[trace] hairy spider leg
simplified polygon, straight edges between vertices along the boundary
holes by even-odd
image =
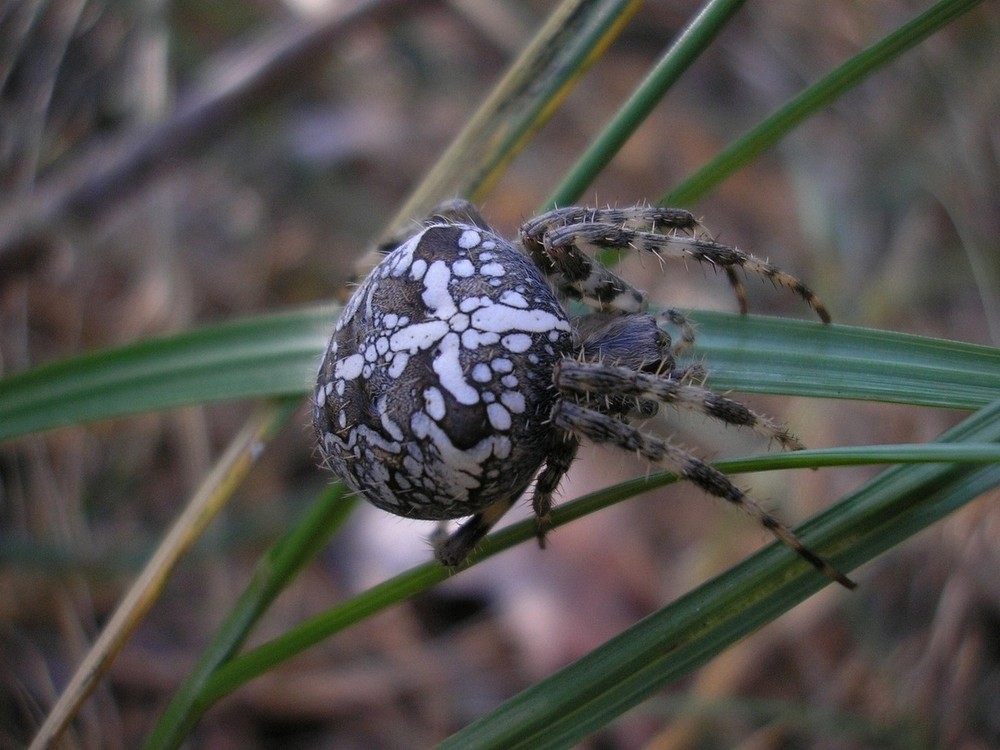
[[[527,243],[522,246],[530,253],[533,260],[563,297],[580,300],[606,313],[626,314],[644,312],[649,305],[646,294],[573,245],[549,246],[539,243]]]
[[[536,522],[536,535],[539,547],[544,548],[546,534],[551,528],[552,497],[562,479],[568,471],[577,454],[580,442],[578,437],[574,434],[556,430],[553,434],[550,450],[544,467],[536,481],[532,504]]]
[[[578,400],[609,393],[673,405],[695,411],[728,424],[747,428],[769,439],[776,440],[785,450],[799,450],[804,447],[798,438],[766,417],[758,414],[740,402],[726,397],[707,389],[668,377],[599,362],[582,362],[566,358],[556,365],[555,381],[558,389],[565,395],[575,396]]]
[[[555,430],[545,463],[536,480],[532,504],[536,520],[536,534],[539,546],[544,548],[546,532],[551,528],[552,497],[562,477],[566,474],[575,458],[580,440],[573,434]],[[450,535],[444,533],[436,534],[432,541],[436,559],[447,567],[456,567],[464,561],[476,546],[510,509],[519,498],[517,494],[494,503],[482,511],[472,516]]]
[[[798,279],[767,262],[754,256],[718,242],[680,234],[665,234],[637,231],[612,224],[581,223],[549,229],[544,233],[542,243],[557,270],[578,288],[588,292],[592,289],[603,291],[604,276],[595,260],[584,264],[578,257],[590,259],[583,247],[594,250],[630,248],[637,252],[653,254],[660,258],[692,259],[724,270],[730,283],[740,285],[735,287],[742,311],[746,307],[745,295],[735,273],[736,268],[758,275],[788,289],[801,298],[813,309],[824,323],[830,322],[830,315],[815,293]],[[611,294],[616,290],[610,289],[603,294]]]
[[[663,465],[710,494],[721,498],[740,508],[770,532],[780,541],[829,578],[849,589],[855,589],[857,584],[835,568],[830,563],[807,547],[791,530],[732,483],[727,476],[702,460],[667,441],[642,432],[620,420],[563,399],[556,406],[553,413],[553,422],[557,427],[595,442],[614,445],[624,450],[634,451],[651,462]]]
[[[549,230],[557,227],[583,223],[599,223],[616,225],[638,231],[650,231],[679,230],[694,234],[702,227],[693,214],[684,209],[653,206],[633,206],[624,208],[609,208],[601,209],[582,207],[568,207],[556,209],[540,215],[522,225],[522,238],[540,238]]]

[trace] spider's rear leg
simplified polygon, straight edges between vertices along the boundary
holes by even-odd
[[[552,435],[545,463],[536,480],[533,498],[533,508],[536,520],[536,534],[539,546],[544,547],[545,536],[551,525],[550,514],[553,494],[575,458],[579,443],[575,435],[555,430]],[[496,502],[471,517],[449,536],[442,528],[431,537],[436,559],[448,568],[456,567],[462,563],[475,547],[509,510],[518,499],[518,494]]]
[[[850,589],[856,588],[856,584],[819,555],[808,548],[791,530],[734,485],[727,476],[695,456],[659,438],[642,432],[618,419],[563,399],[552,413],[555,426],[599,443],[611,444],[628,451],[635,451],[648,460],[665,466],[682,478],[688,480],[708,493],[721,498],[742,509],[776,537],[780,541],[829,578]]]
[[[746,299],[742,284],[735,272],[737,268],[763,277],[790,290],[811,306],[823,322],[830,322],[829,313],[812,290],[796,278],[767,262],[735,248],[707,239],[675,232],[668,234],[640,231],[609,223],[584,223],[551,228],[545,232],[542,243],[549,256],[555,259],[577,255],[587,258],[584,247],[593,250],[630,248],[638,252],[651,253],[660,258],[692,259],[723,269],[739,300],[741,311],[746,309]],[[572,278],[583,290],[590,282]]]
[[[641,402],[650,400],[694,410],[725,423],[748,428],[769,439],[777,440],[784,450],[801,450],[804,446],[798,439],[784,428],[739,402],[685,381],[646,372],[638,372],[627,367],[614,366],[601,362],[581,362],[564,358],[557,364],[554,378],[557,388],[565,395],[575,396],[579,400],[598,395],[613,394],[618,398],[629,397]]]
[[[497,501],[485,509],[469,518],[456,531],[449,535],[441,527],[432,537],[432,541],[435,557],[444,567],[453,568],[461,564],[491,529],[511,508],[518,498],[515,496]]]

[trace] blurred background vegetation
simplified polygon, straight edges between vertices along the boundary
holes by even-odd
[[[345,34],[307,50],[323,9],[305,0],[252,2],[15,0],[0,9],[0,374],[198,324],[330,299],[350,276],[351,268],[551,9],[554,2],[394,2]],[[853,90],[692,208],[721,239],[768,258],[811,282],[840,322],[995,345],[1000,343],[1000,54],[1000,12],[987,3]],[[558,530],[546,552],[520,547],[309,651],[220,703],[195,730],[196,747],[426,747],[759,546],[764,536],[744,518],[682,487],[670,487]],[[740,644],[690,679],[589,740],[592,748],[948,747],[978,749],[1000,745],[1000,517],[994,492],[861,571],[859,593],[826,591]],[[228,403],[65,429],[0,445],[0,748],[25,745],[136,570],[251,407]],[[748,4],[590,188],[586,203],[625,205],[658,197],[809,83],[928,5],[898,0],[875,4],[805,1]],[[77,723],[71,743],[84,748],[137,746],[219,623],[261,553],[328,479],[316,469],[303,409],[176,575]],[[648,2],[484,201],[484,216],[507,236],[535,210],[700,4]],[[426,526],[361,509],[338,542],[281,597],[254,637],[260,640],[427,556]],[[810,447],[928,441],[962,418],[957,412],[875,404],[755,397],[752,404],[787,421]],[[874,474],[875,469],[828,469],[748,476],[743,483],[790,519],[805,518]],[[723,279],[677,266],[661,279],[625,263],[655,298],[683,308],[734,309]],[[617,453],[587,448],[561,492],[566,499],[647,469]],[[757,441],[682,419],[670,428],[711,457],[760,451]],[[794,298],[750,283],[752,311],[806,316]],[[262,83],[242,98],[226,97],[226,85],[256,70]]]

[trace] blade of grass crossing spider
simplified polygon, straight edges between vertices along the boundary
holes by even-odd
[[[440,200],[458,195],[475,201],[482,198],[514,158],[558,108],[583,73],[607,48],[642,4],[639,0],[565,0],[549,18],[390,223],[383,236],[391,236],[416,218],[424,217]]]
[[[408,571],[370,590],[307,621],[291,630],[222,666],[206,683],[197,705],[205,708],[247,682],[364,618],[438,583],[447,575],[440,566],[431,563]],[[1000,460],[1000,445],[976,443],[938,444],[926,445],[874,446],[805,451],[765,455],[717,462],[716,467],[728,474],[780,469],[908,462],[937,463],[985,463]],[[554,509],[552,518],[555,528],[655,488],[676,482],[676,476],[665,472],[657,472],[645,477],[627,481],[561,505]],[[535,537],[536,527],[533,519],[508,526],[488,536],[469,558],[470,565]]]
[[[154,410],[233,399],[302,394],[310,388],[337,309],[323,306],[287,313],[243,319],[58,362],[0,380],[0,440],[62,426]],[[950,341],[889,332],[766,317],[700,312],[692,316],[698,324],[698,337],[693,355],[711,362],[711,383],[714,388],[810,396],[889,401],[957,408],[977,408],[995,399],[1000,382],[1000,350]]]
[[[31,745],[32,750],[39,750],[53,745],[111,664],[118,652],[156,600],[177,562],[190,548],[229,498],[234,488],[240,483],[260,454],[262,446],[278,432],[297,407],[299,398],[276,400],[261,408],[249,419],[197,490],[169,530],[143,570],[129,589],[85,657],[41,727]]]
[[[657,691],[699,667],[728,646],[772,620],[826,584],[785,550],[773,545],[733,569],[650,616],[581,659],[504,703],[496,710],[447,739],[440,748],[555,748],[569,746],[610,722]],[[832,550],[834,562],[848,568],[869,560],[1000,483],[1000,464],[979,465],[933,464],[892,468],[799,530],[808,543],[823,551]],[[1000,442],[1000,400],[941,437],[944,442]]]
[[[987,463],[1000,461],[1000,444],[970,442],[948,443],[936,442],[927,444],[890,444],[866,446],[847,446],[819,449],[809,449],[720,461],[714,464],[728,475],[757,471],[849,466],[854,465],[934,463]]]
[[[744,4],[746,0],[709,0],[668,49],[643,81],[546,200],[539,212],[574,203],[617,153],[679,77],[710,44],[725,25]]]
[[[274,600],[329,541],[347,519],[356,502],[354,497],[344,497],[345,489],[339,481],[322,493],[305,516],[274,545],[259,562],[249,583],[156,724],[145,744],[147,750],[179,747],[207,707],[198,700],[207,681],[242,646],[252,629]]]
[[[844,93],[899,56],[980,4],[983,0],[941,0],[929,9],[884,38],[848,60],[822,79],[805,90],[757,126],[729,146],[695,173],[684,180],[660,200],[661,205],[678,206],[691,205],[782,138],[808,117],[826,107]]]

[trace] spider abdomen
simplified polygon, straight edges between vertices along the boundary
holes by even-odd
[[[464,224],[433,224],[388,254],[360,286],[344,308],[320,369],[313,412],[321,455],[330,466],[354,490],[379,507],[399,515],[423,519],[453,519],[473,514],[501,499],[521,494],[544,461],[551,429],[549,419],[556,396],[551,377],[555,362],[572,350],[572,328],[562,308],[538,267],[506,241],[482,228]]]

